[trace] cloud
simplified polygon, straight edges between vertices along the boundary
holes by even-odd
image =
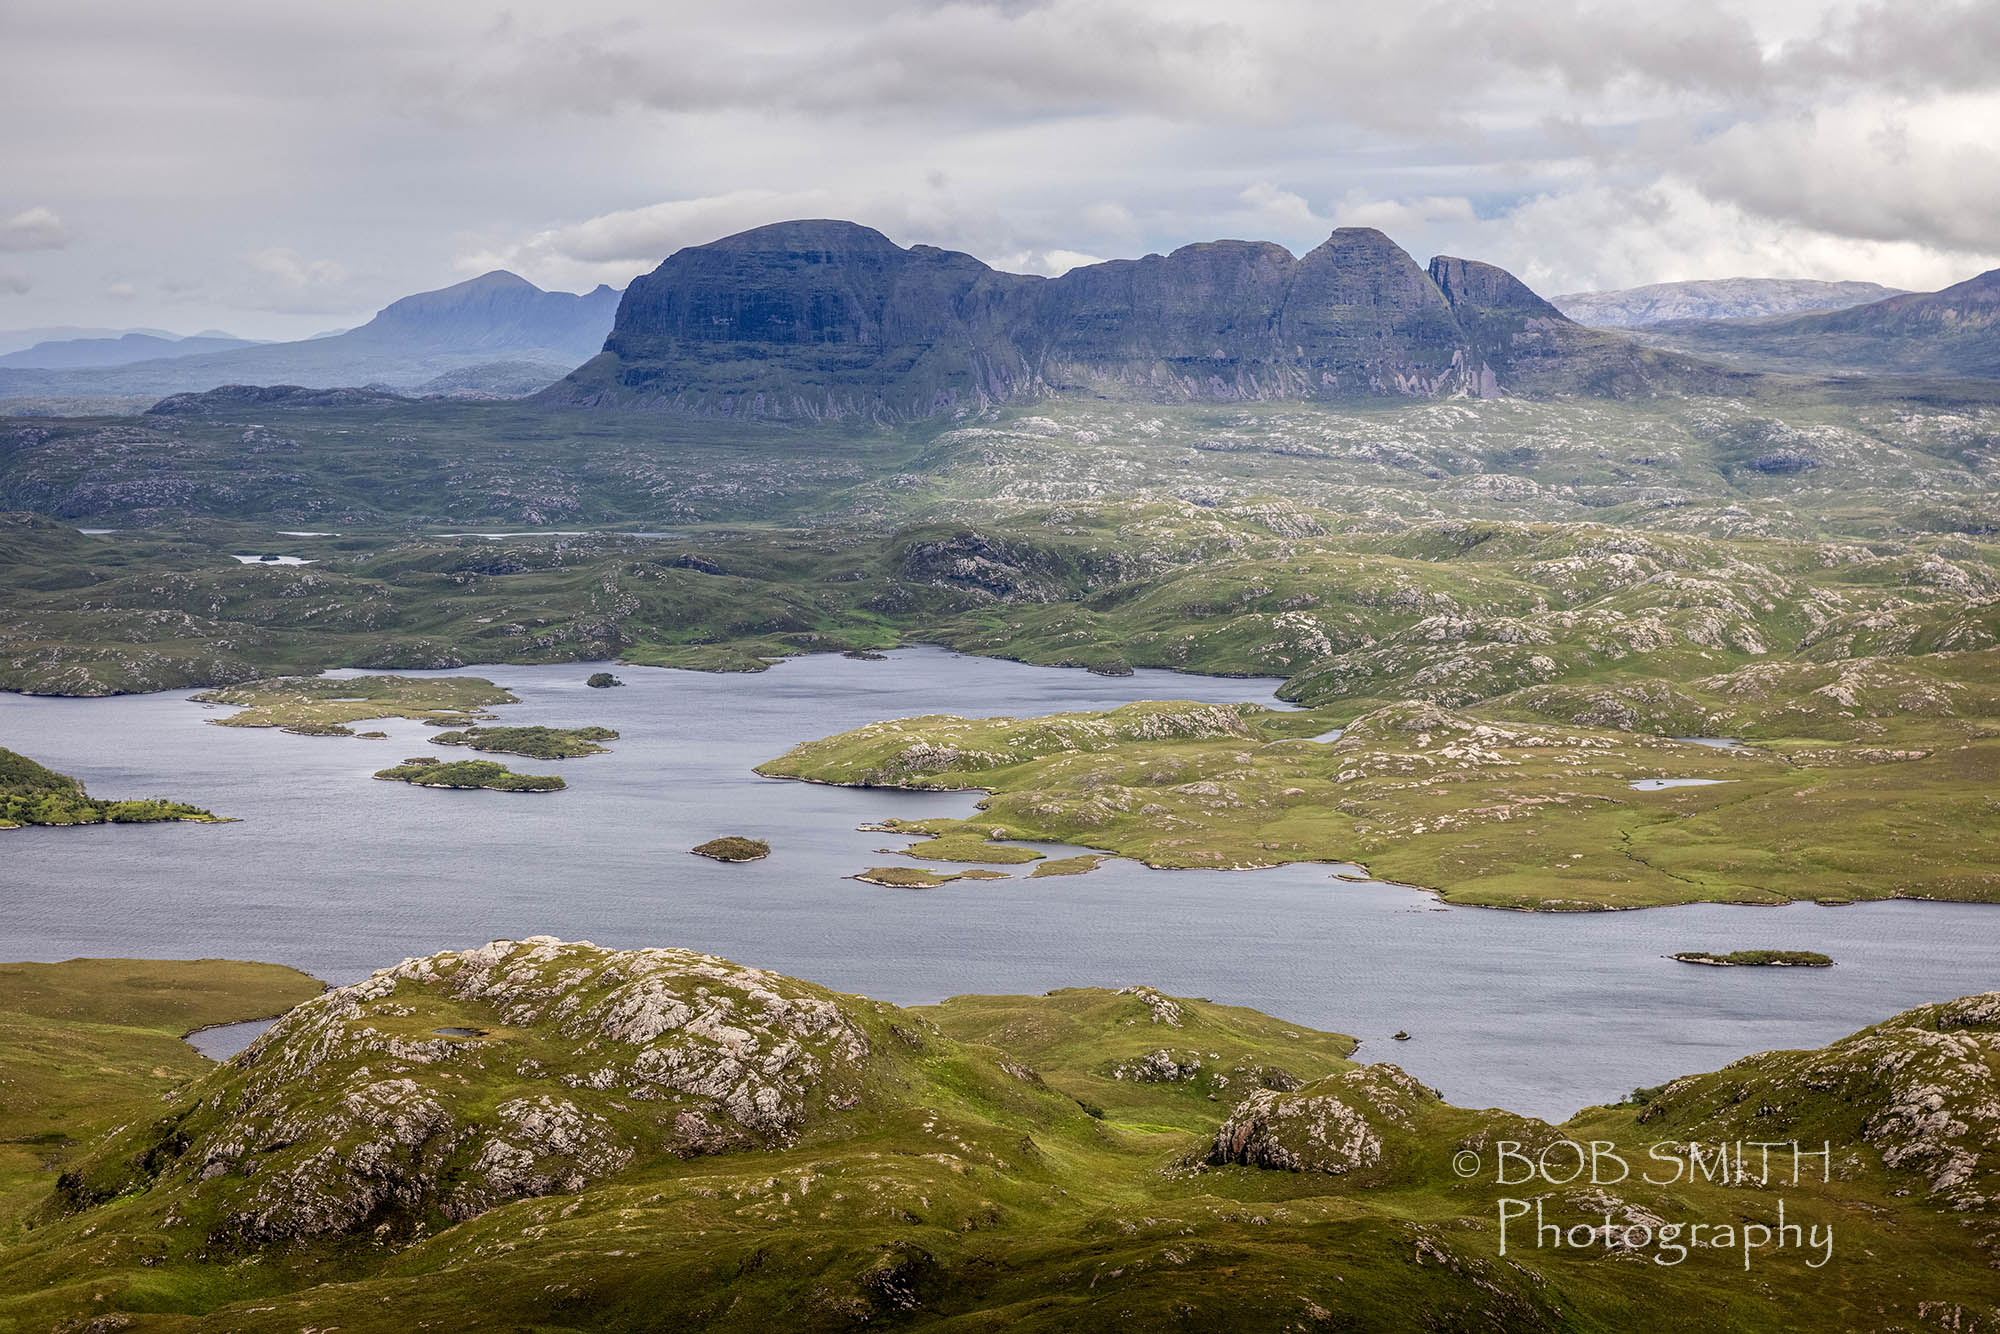
[[[201,321],[271,334],[315,328],[463,272],[505,266],[549,287],[623,283],[678,248],[783,217],[832,215],[1040,272],[1089,255],[1134,255],[1228,235],[1309,247],[1336,221],[1380,226],[1415,253],[1435,248],[1529,267],[1562,288],[1680,276],[1696,265],[1826,267],[1891,281],[1978,267],[2000,236],[2000,0],[1433,0],[1337,5],[1307,0],[740,0],[724,7],[599,0],[497,11],[479,0],[349,0],[338,6],[68,0],[10,11],[0,122],[38,127],[9,148],[8,209],[0,234],[68,242],[33,259],[34,307],[58,322]],[[140,296],[114,310],[103,290],[108,263],[139,284]]]
[[[104,288],[104,295],[115,300],[128,301],[135,299],[138,294],[138,290],[134,284],[120,281],[109,284]]]
[[[1334,207],[1334,221],[1342,227],[1373,227],[1395,237],[1448,224],[1469,224],[1476,220],[1477,214],[1471,200],[1462,196],[1428,196],[1399,200],[1370,198],[1358,191],[1352,191]]]
[[[1260,181],[1244,189],[1238,198],[1260,217],[1281,228],[1303,230],[1317,229],[1323,221],[1301,195],[1277,187],[1268,182]]]
[[[987,262],[993,267],[1008,272],[1056,277],[1074,268],[1106,262],[1103,257],[1071,250],[1056,249],[1019,251],[988,258]]]
[[[271,248],[251,253],[245,260],[251,275],[251,303],[258,308],[293,313],[320,313],[350,310],[353,297],[348,290],[349,274],[343,265],[328,259],[310,259],[290,248]]]
[[[17,271],[0,270],[0,293],[18,295],[27,294],[34,285],[28,276]]]
[[[0,252],[18,252],[56,250],[66,247],[72,239],[71,231],[55,211],[45,206],[35,206],[0,221]]]

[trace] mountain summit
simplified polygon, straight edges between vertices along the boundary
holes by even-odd
[[[546,291],[510,272],[494,271],[447,287],[404,297],[386,306],[365,324],[336,335],[215,350],[198,340],[163,344],[154,358],[85,368],[0,369],[0,398],[21,395],[162,395],[205,391],[227,384],[294,385],[315,388],[372,385],[410,391],[442,377],[528,378],[531,387],[548,384],[602,347],[619,295],[604,285],[586,294]]]
[[[1167,401],[1481,395],[1546,387],[1580,357],[1644,369],[1649,359],[1619,340],[1581,329],[1502,269],[1443,257],[1426,270],[1379,230],[1343,227],[1302,257],[1271,243],[1225,240],[1082,267],[1053,279],[1003,273],[967,254],[921,245],[905,248],[870,228],[839,220],[799,220],[766,226],[677,252],[627,290],[603,352],[544,393],[543,400],[593,406],[649,405],[717,416],[909,420],[1060,391]]]

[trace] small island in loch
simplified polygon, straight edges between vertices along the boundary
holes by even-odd
[[[588,677],[585,684],[589,687],[597,689],[619,687],[625,685],[623,681],[610,672],[601,671],[592,674]]]
[[[606,753],[607,748],[599,742],[619,739],[618,731],[598,726],[555,728],[543,726],[476,727],[438,733],[429,739],[433,745],[461,745],[477,751],[512,754],[529,758],[554,760]]]
[[[956,880],[993,880],[1011,878],[1005,873],[982,868],[973,868],[960,872],[941,872],[921,867],[871,867],[848,878],[864,883],[893,888],[936,888]]]
[[[1722,967],[1801,967],[1824,968],[1833,966],[1834,960],[1828,955],[1811,951],[1754,949],[1721,954],[1705,951],[1686,951],[1673,954],[1667,957],[1682,963]]]
[[[563,790],[567,783],[560,776],[520,774],[497,762],[475,760],[444,762],[431,756],[405,758],[402,764],[378,771],[373,776],[378,780],[399,781],[421,786],[463,789],[480,789],[511,792],[549,792]]]
[[[227,820],[201,808],[164,799],[109,800],[90,797],[79,780],[50,769],[14,751],[0,748],[0,830],[32,825],[52,826],[110,823],[198,822],[219,823]]]
[[[739,836],[723,836],[705,842],[689,850],[694,854],[722,862],[738,863],[758,860],[769,856],[771,849],[767,841]]]
[[[240,711],[212,722],[231,727],[274,727],[291,734],[317,736],[355,736],[351,722],[400,716],[438,727],[461,726],[493,716],[484,711],[491,706],[519,702],[511,693],[478,676],[417,678],[388,675],[371,675],[346,678],[291,676],[256,680],[206,690],[189,697],[194,703],[235,705]]]

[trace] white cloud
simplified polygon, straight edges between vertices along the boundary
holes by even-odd
[[[70,243],[73,234],[60,216],[47,206],[35,206],[0,221],[0,251],[19,252],[62,249]]]
[[[349,274],[343,265],[328,259],[310,259],[291,248],[271,248],[251,253],[246,260],[251,276],[252,304],[264,309],[295,313],[323,313],[349,310],[354,302],[348,288]]]
[[[1279,188],[1267,181],[1260,181],[1242,190],[1238,198],[1261,218],[1280,228],[1291,230],[1312,230],[1320,227],[1323,220],[1300,194]]]
[[[1071,250],[1055,249],[1017,251],[995,257],[988,257],[987,262],[994,268],[1009,272],[1055,277],[1075,268],[1106,262],[1103,257]]]
[[[135,284],[120,281],[108,284],[104,289],[104,294],[114,300],[125,301],[133,300],[139,294]]]
[[[1461,196],[1425,196],[1409,199],[1374,199],[1358,191],[1351,191],[1334,207],[1334,222],[1342,227],[1374,227],[1394,237],[1408,236],[1415,232],[1444,225],[1464,225],[1475,222],[1477,215],[1471,200]]]
[[[19,295],[29,292],[34,285],[28,276],[17,271],[0,270],[0,293]]]

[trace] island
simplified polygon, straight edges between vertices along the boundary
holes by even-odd
[[[429,738],[431,744],[465,746],[476,751],[511,754],[529,758],[553,760],[605,753],[608,749],[599,742],[618,739],[619,732],[604,727],[556,728],[541,726],[475,727],[439,733]]]
[[[181,822],[220,823],[226,820],[204,809],[164,798],[109,800],[90,797],[81,782],[13,751],[0,748],[0,830],[29,826],[67,826],[91,824]]]
[[[190,697],[194,702],[237,706],[238,712],[212,721],[217,725],[237,727],[273,727],[295,735],[353,737],[352,722],[400,716],[438,727],[458,726],[490,718],[488,707],[519,702],[515,695],[479,677],[408,677],[371,675],[340,679],[306,676],[267,678],[203,691]]]
[[[768,857],[771,849],[767,841],[738,836],[724,836],[709,840],[689,850],[694,854],[722,862],[735,863],[748,862]]]
[[[1825,954],[1811,951],[1753,949],[1720,954],[1704,951],[1687,951],[1673,954],[1667,957],[1682,963],[1721,967],[1802,967],[1823,968],[1833,966],[1834,960]]]
[[[480,789],[509,792],[550,792],[564,789],[567,783],[560,776],[518,774],[499,762],[474,760],[443,762],[434,757],[420,756],[405,759],[402,764],[378,771],[372,776],[379,780],[404,782],[419,786],[464,789]]]
[[[624,682],[613,674],[606,671],[601,671],[590,674],[585,683],[588,687],[597,689],[619,687],[624,686]]]
[[[956,880],[992,880],[1009,878],[1006,873],[980,868],[973,868],[959,872],[941,872],[921,867],[872,867],[848,878],[865,883],[894,888],[935,888]]]

